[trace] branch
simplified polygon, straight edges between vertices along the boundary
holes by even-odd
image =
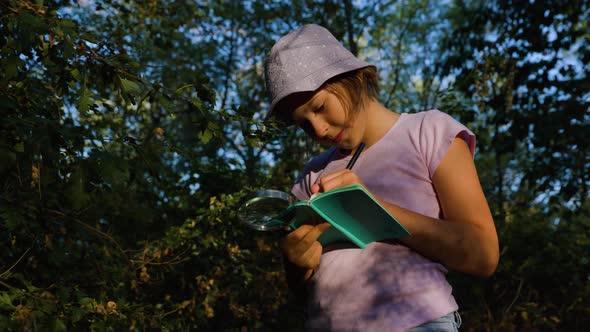
[[[58,215],[62,217],[68,218],[73,221],[86,228],[96,233],[102,237],[113,243],[115,246],[121,253],[125,259],[129,262],[129,258],[127,256],[125,252],[116,240],[115,240],[109,235],[103,232],[96,228],[91,226],[76,218],[70,216],[60,211],[55,210],[51,209],[48,209],[47,211]]]
[[[508,313],[519,297],[521,292],[522,287],[524,283],[524,279],[522,278],[518,279],[520,280],[515,296],[511,302],[505,310],[501,320],[499,326],[502,326],[505,320]]]
[[[413,19],[417,13],[417,9],[415,7],[414,10],[409,16],[407,21],[405,25],[401,31],[398,36],[398,40],[397,44],[394,49],[395,49],[395,55],[394,60],[395,64],[394,69],[395,79],[394,83],[387,96],[385,104],[386,107],[389,107],[390,102],[397,89],[400,79],[399,74],[401,70],[401,64],[402,43],[406,33],[408,32],[411,23]]]
[[[3,278],[8,275],[9,272],[20,262],[29,251],[31,248],[29,247],[19,258],[12,266],[2,273],[0,275],[0,279]]]
[[[236,19],[232,18],[232,22],[231,33],[229,43],[230,41],[230,50],[227,61],[226,66],[224,84],[224,89],[222,98],[220,106],[220,110],[224,108],[227,100],[228,95],[230,78],[232,73],[232,67],[234,55],[235,47],[235,42],[237,38],[239,28],[239,24],[235,24],[235,20]]]
[[[145,257],[146,250],[144,250],[144,254],[142,258],[143,259],[131,259],[130,261],[133,263],[140,263],[144,265],[174,265],[179,264],[190,259],[189,257],[183,257],[185,258],[181,257],[186,254],[189,249],[189,247],[188,247],[174,257],[166,261],[162,262],[155,262],[151,259],[146,260]]]
[[[346,0],[344,1],[345,9],[345,13],[346,25],[348,40],[349,45],[351,53],[355,56],[359,55],[358,54],[358,47],[356,42],[354,39],[354,35],[352,21],[352,5],[350,0]]]

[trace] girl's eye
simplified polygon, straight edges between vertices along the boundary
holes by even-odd
[[[293,122],[297,127],[304,129],[307,126],[305,125],[309,122],[305,119],[294,119]]]
[[[315,113],[319,113],[319,112],[323,111],[324,107],[323,103],[320,107],[315,108],[313,112]]]
[[[299,127],[305,131],[307,132],[310,129],[311,125],[310,127],[310,122],[308,120],[304,120],[303,122],[299,124]]]

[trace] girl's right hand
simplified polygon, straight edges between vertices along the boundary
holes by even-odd
[[[317,240],[324,231],[330,227],[330,223],[324,222],[319,224],[306,224],[302,225],[290,233],[281,241],[280,246],[284,256],[285,256],[290,263],[303,270],[312,271],[319,265],[323,247]],[[305,273],[310,275],[312,273]]]

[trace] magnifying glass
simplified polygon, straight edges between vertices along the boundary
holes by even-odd
[[[293,204],[298,200],[289,194],[282,191],[270,189],[265,189],[254,192],[245,198],[237,212],[238,218],[245,224],[254,229],[262,231],[271,231],[281,229],[285,230],[288,226],[295,229],[310,219],[320,220],[323,219],[316,214],[294,212],[297,207]],[[365,145],[361,142],[345,168],[352,169]],[[306,209],[302,211],[311,211],[311,209]]]
[[[270,189],[265,189],[254,192],[246,196],[237,212],[238,218],[245,224],[251,228],[261,231],[270,231],[284,229],[291,223],[294,216],[291,208],[293,203],[296,201],[294,197],[282,191]]]
[[[242,202],[237,212],[237,215],[240,221],[249,227],[258,231],[286,231],[295,229],[311,220],[318,221],[324,219],[312,209],[301,208],[301,204],[297,205],[297,199],[293,196],[278,190],[267,189],[254,192],[246,196]],[[348,241],[346,237],[340,232],[336,228],[330,227],[321,234],[318,240],[323,246],[329,243]]]

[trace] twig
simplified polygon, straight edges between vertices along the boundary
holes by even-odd
[[[191,258],[187,257],[182,258],[181,256],[182,256],[190,249],[188,248],[187,248],[173,258],[169,259],[168,261],[160,262],[153,262],[150,260],[144,260],[146,259],[141,260],[131,259],[130,262],[135,263],[141,263],[145,265],[172,265],[179,264],[190,259]]]
[[[504,313],[500,322],[499,326],[502,326],[505,320],[508,313],[517,300],[519,298],[522,287],[524,283],[524,279],[522,278],[518,279],[520,280],[517,290],[516,294],[512,301],[507,307],[504,311]]]
[[[122,247],[120,246],[116,240],[115,240],[109,235],[103,232],[96,228],[91,226],[76,218],[69,216],[62,212],[56,210],[50,209],[46,210],[48,211],[57,214],[63,217],[66,217],[82,226],[86,227],[86,228],[95,232],[104,238],[108,240],[113,243],[122,254],[125,258],[128,262],[130,260],[129,259],[126,254]]]
[[[2,278],[10,272],[24,257],[29,251],[32,248],[28,248],[20,257],[12,266],[2,273],[0,274],[0,278]]]
[[[172,259],[164,262],[152,262],[148,261],[138,260],[131,259],[130,262],[135,263],[141,263],[145,265],[152,265],[156,266],[169,265],[174,265],[179,264],[186,261],[190,259],[191,258],[187,257],[181,259],[177,257],[176,257]]]

